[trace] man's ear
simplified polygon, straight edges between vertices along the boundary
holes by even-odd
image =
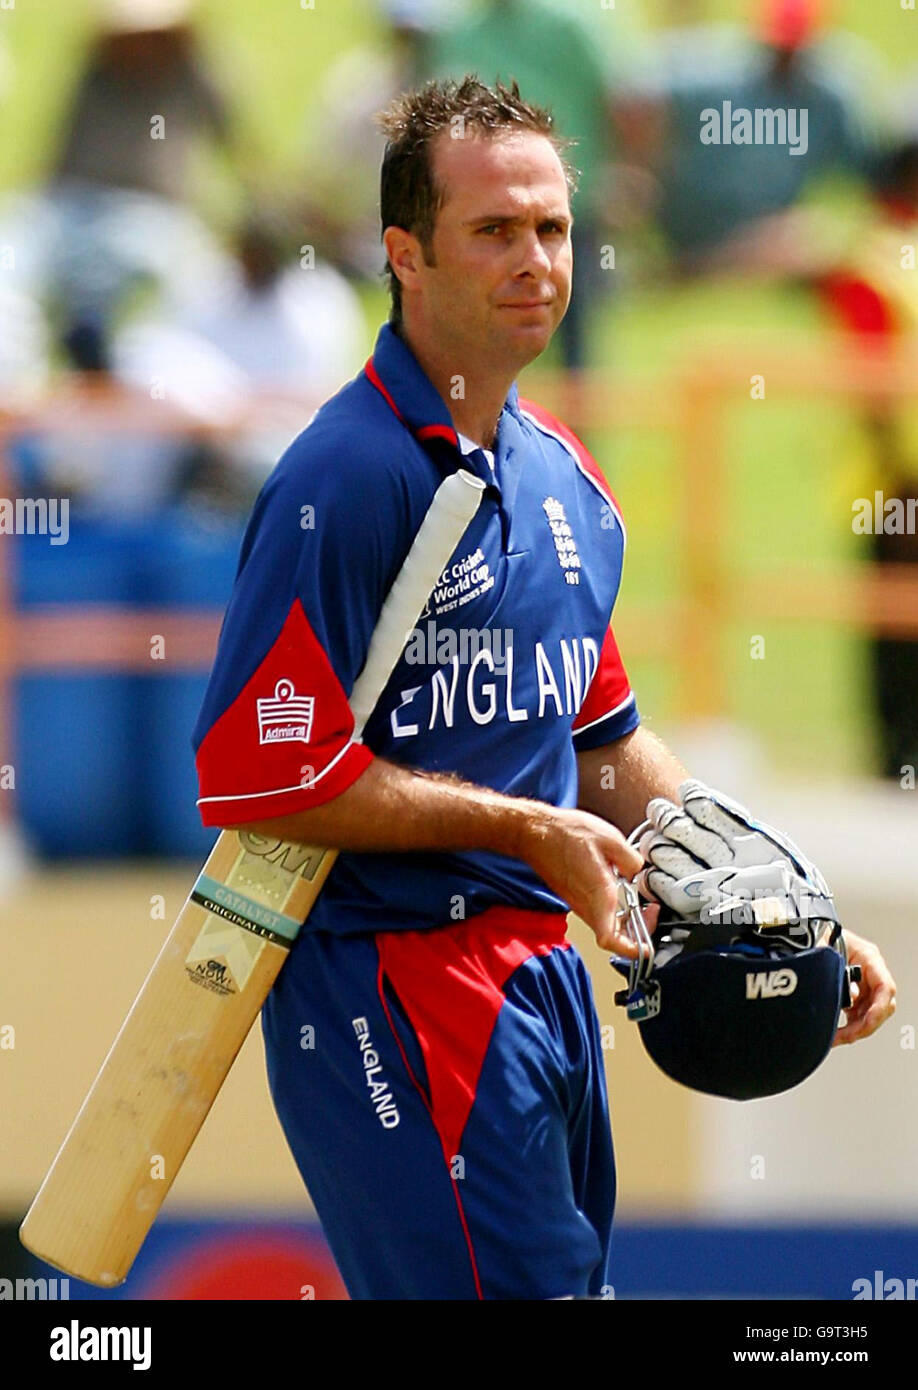
[[[421,244],[417,237],[401,227],[391,226],[385,229],[382,240],[388,261],[403,288],[412,288],[419,269],[424,260]]]

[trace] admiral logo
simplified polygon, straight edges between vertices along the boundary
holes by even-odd
[[[795,991],[798,981],[796,973],[790,969],[781,969],[771,972],[746,973],[746,999],[766,999],[791,995]]]
[[[274,696],[257,699],[257,712],[259,731],[259,741],[260,745],[294,741],[308,743],[311,735],[315,701],[313,696],[297,696],[292,681],[283,678],[276,683]]]

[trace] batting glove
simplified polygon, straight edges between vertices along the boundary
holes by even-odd
[[[793,945],[806,948],[817,943],[827,923],[840,923],[825,877],[786,835],[757,820],[740,804],[692,779],[679,786],[680,807],[662,797],[648,803],[646,827],[638,845],[647,865],[637,880],[642,891],[684,919],[714,923],[734,923],[781,936]]]

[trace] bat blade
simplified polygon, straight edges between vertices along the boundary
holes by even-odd
[[[294,931],[285,925],[305,919],[336,857],[335,853],[225,831],[220,837],[136,999],[21,1228],[21,1241],[35,1254],[73,1276],[108,1288],[122,1283],[287,955]],[[251,926],[240,925],[244,914]]]
[[[22,1243],[37,1256],[74,1277],[109,1288],[122,1283],[336,858],[338,852],[225,830],[217,841],[19,1230]],[[484,484],[462,469],[442,483],[381,612],[364,667],[350,697],[358,734],[377,701],[433,586],[478,507]]]

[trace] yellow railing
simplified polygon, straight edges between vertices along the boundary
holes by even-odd
[[[577,432],[635,426],[666,428],[675,438],[676,462],[672,482],[678,526],[675,560],[684,583],[680,598],[646,605],[631,600],[616,619],[616,629],[629,655],[666,655],[678,670],[678,715],[684,719],[714,717],[729,712],[720,642],[726,623],[754,612],[763,619],[833,624],[891,637],[918,638],[918,565],[851,563],[816,571],[810,566],[775,566],[744,578],[730,568],[724,543],[725,519],[734,514],[735,484],[724,439],[729,410],[750,398],[750,378],[754,373],[766,380],[769,399],[835,400],[858,412],[885,404],[901,406],[918,398],[918,343],[877,352],[857,351],[843,341],[811,342],[786,348],[772,340],[751,345],[731,339],[720,345],[707,340],[704,351],[654,385],[610,379],[607,373],[585,372],[575,378],[530,370],[524,393],[553,411]],[[717,505],[698,506],[698,499],[717,499]]]
[[[726,623],[751,611],[765,618],[846,625],[864,631],[918,639],[918,566],[845,564],[831,570],[777,568],[744,578],[729,570],[723,542],[723,517],[731,515],[732,481],[724,440],[726,415],[735,402],[748,399],[751,371],[765,376],[770,396],[836,399],[858,411],[881,402],[904,403],[918,392],[918,349],[865,355],[839,345],[788,348],[773,343],[739,351],[733,339],[728,350],[708,343],[704,354],[653,382],[617,377],[596,369],[574,374],[529,369],[521,393],[539,401],[580,434],[602,429],[643,427],[666,430],[675,441],[677,454],[673,485],[678,525],[675,561],[684,580],[678,599],[629,603],[615,624],[629,655],[668,655],[678,674],[678,714],[683,718],[716,716],[728,710],[718,646]],[[211,609],[152,611],[105,605],[35,607],[16,613],[10,597],[10,538],[0,537],[0,757],[8,747],[9,682],[16,671],[75,669],[155,671],[166,663],[151,663],[149,638],[154,633],[165,636],[170,669],[207,669],[212,661],[221,615]],[[231,417],[207,425],[164,402],[90,379],[69,378],[38,401],[0,408],[0,461],[10,437],[26,431],[118,431],[227,436],[258,423],[281,407],[304,425],[320,401],[306,395],[265,393],[242,401]],[[718,507],[692,505],[700,498],[718,498]],[[0,473],[0,496],[11,496]]]

